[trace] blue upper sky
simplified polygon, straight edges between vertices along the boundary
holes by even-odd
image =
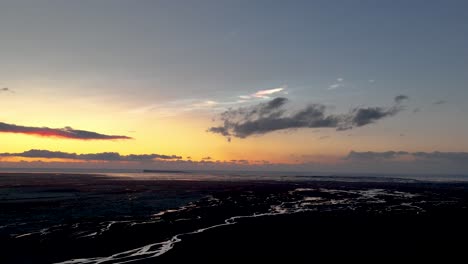
[[[465,92],[468,52],[467,15],[468,3],[463,1],[287,1],[227,1],[21,1],[0,1],[0,33],[2,40],[0,75],[2,80],[32,78],[57,79],[104,79],[111,83],[126,79],[136,79],[143,82],[143,86],[134,88],[143,90],[157,82],[168,88],[160,92],[168,96],[180,96],[187,89],[200,96],[234,94],[240,90],[251,90],[286,85],[299,93],[327,95],[322,89],[341,77],[355,89],[366,89],[368,79],[381,84],[368,91],[369,96],[402,92],[413,93],[418,98],[443,97],[454,101]],[[338,93],[347,93],[347,88]]]

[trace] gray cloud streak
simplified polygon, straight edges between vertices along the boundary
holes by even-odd
[[[439,100],[432,103],[435,105],[440,105],[445,104],[448,102],[444,100]]]

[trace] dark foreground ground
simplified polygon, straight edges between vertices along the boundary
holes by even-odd
[[[447,263],[466,257],[468,236],[468,183],[433,183],[397,180],[369,182],[319,181],[297,182],[241,182],[129,180],[90,175],[1,174],[0,182],[0,263],[155,263],[248,262],[256,260],[262,263],[269,261],[281,261],[289,263],[322,263],[335,260],[385,262],[390,260],[397,262],[414,259],[418,262],[437,259]]]

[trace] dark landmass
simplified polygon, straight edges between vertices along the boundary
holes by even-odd
[[[148,170],[146,169],[142,171],[145,173],[187,173],[186,171],[176,170]]]
[[[464,256],[468,231],[468,183],[399,182],[376,182],[310,181],[292,182],[258,181],[194,181],[142,180],[115,178],[100,175],[0,174],[0,263],[53,263],[76,259],[68,263],[148,263],[250,262],[254,260],[262,263],[272,261],[294,263],[329,262],[335,260],[385,262],[390,260],[402,262],[414,257],[418,262],[440,258],[446,263]]]

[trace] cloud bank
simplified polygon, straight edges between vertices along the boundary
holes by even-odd
[[[22,126],[0,122],[0,133],[18,133],[38,136],[47,137],[54,137],[71,139],[88,140],[103,140],[126,139],[132,139],[131,137],[120,135],[109,135],[101,134],[96,132],[81,130],[77,130],[70,127],[60,128],[36,127]]]
[[[359,161],[382,160],[393,160],[404,157],[408,157],[412,160],[439,161],[443,161],[458,162],[464,163],[468,162],[468,152],[442,152],[438,151],[430,152],[417,152],[397,151],[375,152],[370,151],[366,152],[361,152],[351,151],[345,159],[350,160]]]
[[[279,97],[265,103],[261,103],[250,107],[230,109],[219,115],[223,125],[208,128],[208,132],[219,134],[227,137],[229,141],[231,137],[244,138],[254,135],[260,135],[280,130],[304,128],[334,128],[339,131],[372,124],[384,118],[394,116],[405,108],[400,104],[409,97],[401,95],[394,98],[394,105],[390,107],[359,107],[351,109],[348,113],[340,114],[326,114],[326,106],[321,104],[311,104],[297,111],[293,112],[285,108],[288,102],[288,98]]]
[[[31,150],[18,153],[0,153],[0,157],[14,157],[37,158],[52,158],[77,160],[86,161],[142,161],[165,160],[175,160],[182,159],[182,156],[172,155],[150,154],[138,154],[122,155],[116,152],[88,153],[90,154],[80,154],[57,151],[31,149]]]
[[[363,176],[363,173],[369,173],[373,175],[386,174],[402,174],[406,175],[417,174],[431,175],[438,174],[446,176],[451,174],[464,175],[468,172],[468,152],[409,152],[405,151],[363,152],[352,151],[343,157],[331,156],[303,155],[291,163],[273,163],[263,160],[247,160],[243,159],[235,160],[208,160],[204,159],[196,160],[184,159],[180,156],[174,155],[148,154],[136,154],[124,155],[114,152],[80,154],[57,151],[41,150],[33,149],[28,151],[17,153],[0,153],[0,165],[11,168],[76,168],[98,168],[143,169],[142,165],[149,169],[186,170],[219,170],[263,171],[282,171],[289,172],[293,171],[304,172],[307,176],[333,174],[354,175]],[[49,161],[44,162],[45,158]]]

